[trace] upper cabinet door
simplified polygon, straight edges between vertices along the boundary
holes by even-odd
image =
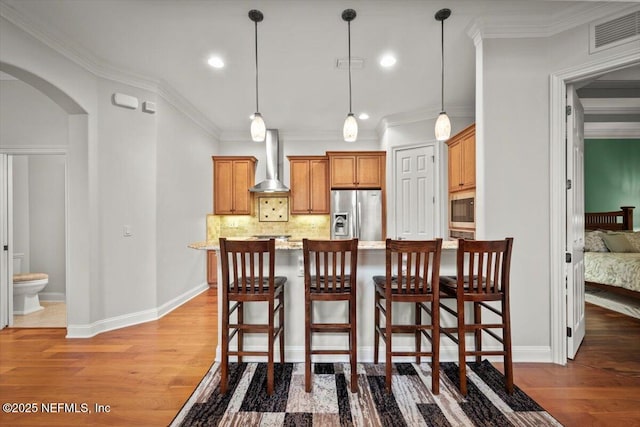
[[[384,158],[379,155],[357,155],[357,163],[356,186],[360,188],[382,188],[382,182],[385,178],[382,174],[384,170],[383,164]]]
[[[309,161],[310,167],[310,191],[311,195],[310,200],[310,213],[317,214],[328,214],[330,210],[329,199],[330,201],[329,174],[329,160],[325,157],[321,159],[312,159]]]
[[[374,151],[370,152],[327,152],[330,162],[330,174],[331,178],[330,183],[330,188],[343,188],[350,189],[354,188],[371,189],[379,189],[384,188],[385,178],[386,180],[385,171],[386,153],[379,151]]]
[[[355,155],[330,155],[331,188],[353,188],[356,184],[357,179],[356,172],[357,164]]]
[[[447,141],[448,149],[448,170],[449,192],[455,192],[463,190],[473,189],[476,185],[476,180],[475,176],[476,172],[475,139],[475,123],[452,137]]]
[[[291,210],[291,214],[325,214],[329,212],[328,159],[324,156],[289,156],[290,164]]]
[[[214,214],[221,215],[248,215],[252,214],[253,208],[253,199],[249,190],[255,184],[255,171],[256,157],[226,156],[213,156],[214,172],[214,180],[213,184],[214,192]]]

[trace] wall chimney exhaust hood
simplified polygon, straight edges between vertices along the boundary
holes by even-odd
[[[265,141],[266,153],[266,179],[249,189],[252,192],[259,193],[282,192],[289,192],[289,188],[284,185],[279,179],[279,166],[281,163],[280,159],[279,140],[278,129],[267,129]]]

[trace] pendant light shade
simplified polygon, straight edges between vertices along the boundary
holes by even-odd
[[[347,9],[342,12],[342,19],[348,23],[348,61],[349,83],[349,112],[345,120],[343,128],[343,135],[345,142],[355,142],[357,138],[358,128],[357,120],[352,112],[351,77],[351,51],[350,28],[350,22],[356,18],[356,11],[352,9]]]
[[[441,22],[441,111],[435,124],[435,136],[438,141],[445,141],[449,139],[451,132],[451,123],[449,118],[444,109],[444,22],[451,14],[451,9],[440,9],[435,15],[435,19]]]
[[[266,136],[266,125],[263,119],[261,114],[256,112],[252,120],[251,125],[251,136],[253,141],[260,142],[265,140]]]
[[[447,114],[443,110],[439,115],[436,121],[435,126],[435,136],[438,141],[445,141],[449,139],[451,132],[451,125],[450,120]]]
[[[355,142],[357,138],[358,130],[358,126],[357,121],[353,113],[349,113],[346,118],[344,123],[343,130],[343,137],[346,142]]]
[[[265,141],[266,135],[266,125],[262,116],[259,112],[258,95],[258,46],[257,27],[257,23],[262,21],[264,17],[261,11],[257,10],[250,10],[248,14],[249,18],[254,22],[255,33],[255,80],[256,102],[256,111],[253,116],[254,116],[251,123],[251,136],[253,141],[257,142],[261,142]]]

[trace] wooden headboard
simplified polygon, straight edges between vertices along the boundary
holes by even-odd
[[[620,211],[588,213],[585,213],[585,230],[591,230],[601,229],[608,230],[633,230],[633,206],[623,206]]]

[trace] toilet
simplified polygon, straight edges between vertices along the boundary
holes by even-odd
[[[38,294],[48,283],[48,275],[44,273],[22,273],[21,266],[22,257],[16,256],[13,261],[14,272],[13,279],[13,315],[26,315],[44,309],[40,304]]]

